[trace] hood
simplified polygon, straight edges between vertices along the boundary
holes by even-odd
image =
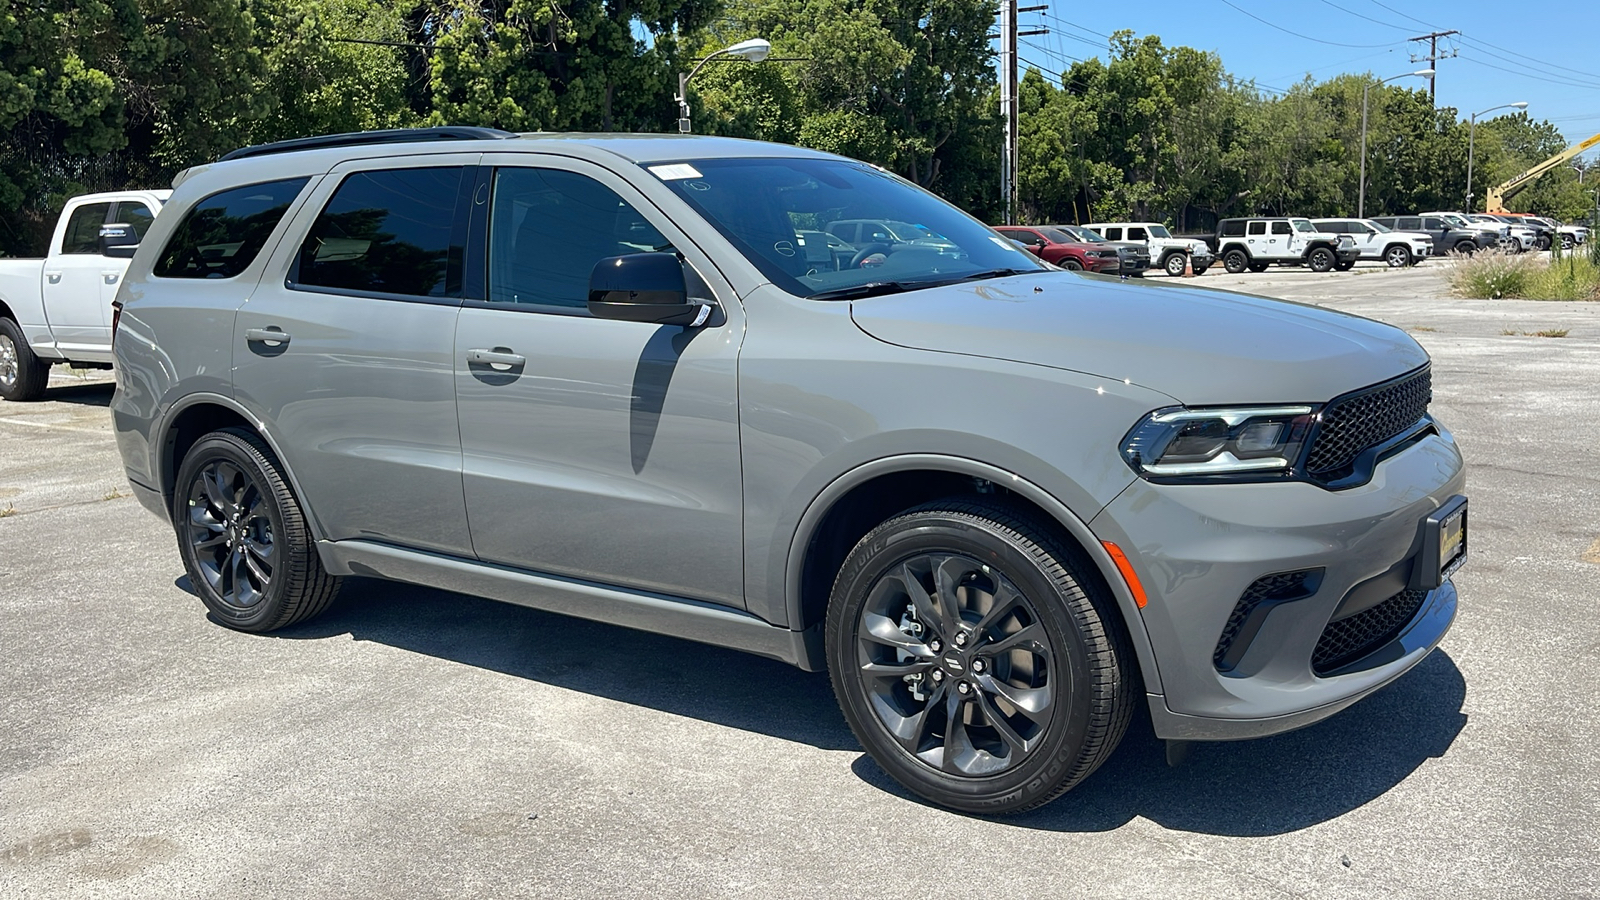
[[[1413,370],[1429,360],[1424,350],[1402,330],[1368,319],[1311,306],[1219,290],[1106,280],[1069,273],[1048,273],[957,285],[852,301],[852,317],[860,329],[880,340],[900,346],[1055,367],[1152,388],[1189,405],[1260,403],[1318,402]]]

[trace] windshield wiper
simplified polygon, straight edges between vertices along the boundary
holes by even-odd
[[[970,274],[939,282],[941,284],[949,284],[1011,276],[1015,275],[1038,274],[1048,270],[1041,269],[998,268]]]
[[[928,286],[930,285],[915,282],[883,281],[824,291],[807,295],[807,299],[820,300],[855,299],[903,292]]]

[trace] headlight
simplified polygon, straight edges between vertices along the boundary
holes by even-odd
[[[1269,476],[1288,472],[1295,464],[1316,417],[1315,406],[1286,406],[1189,409],[1178,407],[1154,411],[1134,427],[1123,441],[1122,454],[1130,466],[1143,477],[1160,480],[1171,478],[1212,480],[1213,475],[1228,480],[1241,476]]]

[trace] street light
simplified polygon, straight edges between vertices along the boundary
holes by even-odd
[[[1515,108],[1523,111],[1529,104],[1524,101],[1494,106],[1482,111],[1471,114],[1469,128],[1469,161],[1467,177],[1466,206],[1465,212],[1472,213],[1472,199],[1474,195],[1472,189],[1472,182],[1475,130],[1475,121],[1478,116],[1501,108]]]
[[[690,79],[708,62],[720,56],[735,56],[759,63],[770,55],[771,46],[769,41],[759,38],[752,38],[714,52],[705,57],[688,74],[680,73],[678,91],[675,99],[679,106],[679,129],[681,133],[691,133],[690,109],[687,100],[687,86]]]
[[[1358,186],[1358,218],[1364,218],[1364,203],[1366,160],[1367,156],[1366,145],[1368,114],[1368,92],[1372,82],[1367,82],[1363,88],[1360,172]],[[1406,77],[1421,77],[1430,78],[1434,76],[1435,70],[1431,68],[1410,73],[1405,73],[1381,80],[1376,83],[1380,85]]]

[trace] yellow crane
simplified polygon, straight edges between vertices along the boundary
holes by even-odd
[[[1596,134],[1581,142],[1577,143],[1501,184],[1487,189],[1487,213],[1506,213],[1504,203],[1542,174],[1566,162],[1579,154],[1600,143],[1600,134]]]

